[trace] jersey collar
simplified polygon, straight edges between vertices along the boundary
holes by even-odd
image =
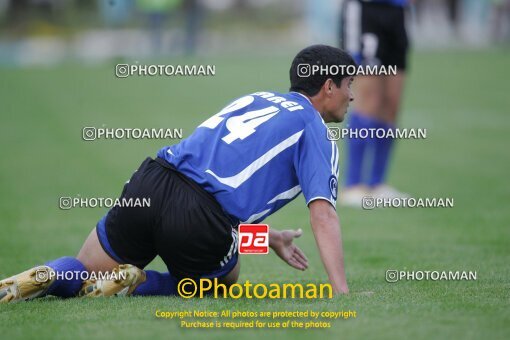
[[[302,97],[306,100],[313,106],[313,105],[309,98],[301,93],[294,91],[289,92],[295,94],[296,94]]]
[[[324,124],[326,124],[323,119],[322,116],[319,111],[316,110],[311,101],[309,98],[301,93],[294,91],[290,91],[290,93],[295,94],[296,94],[302,97],[312,106],[313,110],[317,113]]]

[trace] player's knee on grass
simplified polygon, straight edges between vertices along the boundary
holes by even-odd
[[[96,228],[94,228],[87,238],[77,256],[77,258],[86,268],[90,272],[109,272],[116,268],[119,264],[108,255],[103,249],[100,243],[96,232]]]
[[[238,260],[236,264],[232,270],[225,276],[218,279],[220,283],[224,284],[227,286],[229,286],[237,282],[239,277],[240,269],[240,260]]]
[[[229,288],[238,281],[240,269],[240,261],[238,261],[232,270],[226,275],[222,277],[217,278],[219,284],[215,288],[204,292],[207,296],[208,295],[218,294],[218,296],[225,296]]]

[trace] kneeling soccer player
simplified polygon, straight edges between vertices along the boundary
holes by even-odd
[[[336,208],[339,153],[335,142],[327,140],[327,122],[342,122],[352,96],[350,86],[354,78],[340,74],[331,75],[311,73],[307,67],[315,65],[355,65],[353,59],[341,49],[323,45],[313,45],[299,52],[293,61],[290,70],[290,93],[256,92],[237,99],[201,124],[190,136],[179,143],[159,150],[156,159],[147,158],[124,187],[121,198],[150,198],[150,208],[113,207],[98,223],[85,242],[77,257],[63,257],[34,268],[0,282],[0,301],[5,302],[29,299],[49,295],[64,297],[81,296],[138,295],[175,295],[177,282],[183,278],[218,278],[219,282],[228,285],[237,282],[240,268],[237,245],[237,228],[240,222],[257,223],[278,210],[303,192],[310,214],[311,225],[323,263],[335,293],[347,293],[340,228]],[[296,269],[305,270],[308,266],[307,258],[292,240],[301,235],[301,230],[278,231],[270,228],[269,245],[281,259]],[[119,275],[117,280],[82,280],[79,275],[66,276],[64,272],[83,273],[107,272]],[[144,269],[156,256],[160,256],[168,268],[166,274]],[[47,271],[47,280],[37,280],[40,271]]]

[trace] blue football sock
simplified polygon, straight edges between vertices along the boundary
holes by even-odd
[[[81,275],[79,273],[87,271],[84,265],[77,259],[73,257],[61,257],[61,258],[48,262],[45,264],[55,270],[57,274],[65,272],[73,272],[73,275],[70,274],[65,277],[60,278],[57,275],[55,283],[54,281],[45,295],[53,295],[66,298],[76,296],[84,282],[80,279]]]
[[[393,144],[393,138],[374,138],[372,142],[374,149],[374,156],[371,173],[368,185],[372,187],[379,185],[384,183],[387,172],[390,156]],[[393,124],[383,122],[379,122],[377,128],[385,130],[385,134],[390,130],[396,130]]]
[[[155,295],[177,295],[177,283],[176,279],[171,276],[169,272],[163,273],[151,270],[145,270],[146,276],[146,281],[141,284],[133,291],[132,295],[144,296]]]
[[[347,165],[345,183],[345,187],[348,187],[362,184],[363,180],[364,166],[367,152],[370,152],[371,143],[370,138],[352,138],[348,137],[346,142],[347,146]],[[355,133],[356,129],[359,134],[360,129],[368,129],[373,128],[377,125],[378,121],[374,119],[353,111],[350,115],[350,118],[348,128]]]

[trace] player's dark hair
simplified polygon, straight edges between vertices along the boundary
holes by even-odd
[[[353,58],[346,52],[341,49],[326,45],[312,45],[300,51],[295,57],[290,68],[290,82],[291,84],[290,91],[302,92],[312,97],[317,94],[327,79],[331,78],[336,85],[340,87],[342,79],[349,76],[340,72],[335,75],[329,75],[325,72],[315,72],[308,75],[306,65],[310,65],[310,69],[314,65],[330,66],[333,65],[345,65],[345,67],[356,64]]]

